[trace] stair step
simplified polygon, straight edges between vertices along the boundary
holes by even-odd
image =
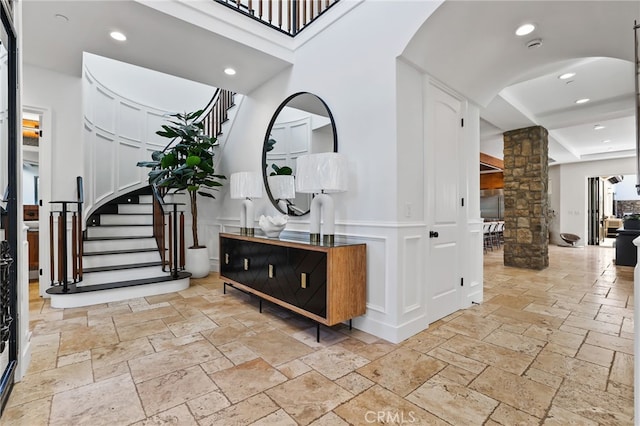
[[[145,213],[130,213],[128,214],[122,213],[120,214],[104,214],[100,215],[100,226],[111,225],[153,225],[153,215]]]
[[[78,284],[82,286],[89,285],[94,285],[111,282],[148,278],[155,276],[158,276],[169,273],[162,270],[162,266],[158,264],[154,265],[141,267],[118,269],[109,269],[85,273],[83,275],[83,281]]]
[[[111,253],[100,253],[83,257],[83,268],[89,269],[99,267],[105,267],[129,265],[144,264],[161,260],[159,252],[156,250],[151,251],[147,250],[142,251]]]
[[[88,238],[103,237],[116,237],[139,236],[153,236],[153,225],[107,225],[103,226],[100,226],[94,226],[88,227],[86,231]]]
[[[113,250],[87,251],[83,251],[83,256],[92,256],[109,255],[128,254],[139,253],[158,252],[158,248],[138,248],[134,249],[127,249]]]
[[[145,203],[141,204],[118,204],[118,214],[153,214],[153,204],[149,203]]]
[[[146,249],[153,249],[157,250],[157,243],[154,237],[144,236],[146,237],[110,237],[85,239],[83,243],[84,252],[85,256],[89,253],[103,251],[125,250]]]
[[[153,195],[139,195],[138,199],[139,204],[152,204],[153,202]]]
[[[83,285],[69,284],[67,293],[63,293],[63,286],[51,287],[45,291],[51,295],[51,306],[55,308],[66,308],[86,306],[97,304],[106,303],[185,290],[189,287],[191,274],[187,272],[179,272],[177,278],[173,278],[170,274],[154,276],[146,278],[116,281],[95,285]]]
[[[82,268],[85,274],[89,273],[106,272],[122,270],[139,269],[145,268],[149,267],[162,266],[162,261],[154,261],[150,262],[141,263],[133,264],[126,264],[106,266],[86,268]]]

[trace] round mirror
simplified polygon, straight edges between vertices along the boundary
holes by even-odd
[[[290,96],[282,102],[275,112],[270,122],[265,136],[262,155],[263,173],[264,184],[269,198],[279,212],[293,216],[301,216],[309,212],[312,194],[295,193],[295,171],[296,160],[298,156],[314,153],[327,152],[337,152],[337,134],[332,114],[324,101],[315,95],[307,92],[299,92]]]

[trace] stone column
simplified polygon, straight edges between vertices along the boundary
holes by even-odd
[[[504,239],[504,265],[539,270],[549,266],[548,252],[548,225],[547,221],[548,199],[548,131],[539,126],[504,132],[504,216],[505,220]]]

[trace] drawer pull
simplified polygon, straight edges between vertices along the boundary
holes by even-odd
[[[249,259],[245,258],[244,261],[244,270],[247,271],[249,270]]]
[[[227,264],[228,266],[229,262],[229,254],[227,253],[225,253],[225,264]]]
[[[307,273],[301,273],[301,288],[307,288]]]
[[[269,278],[273,278],[274,276],[274,265],[270,264],[268,266],[268,276]]]

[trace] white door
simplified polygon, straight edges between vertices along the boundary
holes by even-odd
[[[427,83],[426,96],[427,113],[426,122],[426,176],[427,223],[429,227],[427,285],[427,315],[429,324],[459,309],[461,305],[461,280],[459,232],[461,202],[460,191],[460,166],[459,152],[462,133],[461,129],[462,123],[461,102],[457,99],[432,84]]]

